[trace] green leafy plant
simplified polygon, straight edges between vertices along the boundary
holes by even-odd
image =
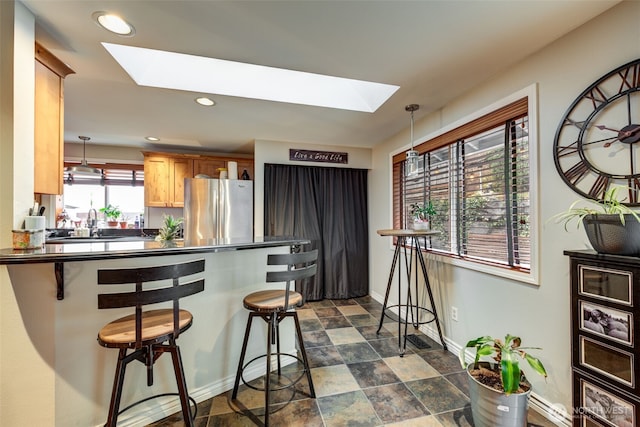
[[[572,221],[577,221],[576,228],[579,228],[580,224],[585,217],[589,215],[606,214],[619,215],[621,223],[625,225],[625,214],[631,214],[636,220],[640,222],[640,216],[634,211],[622,203],[627,198],[619,199],[618,192],[623,187],[615,186],[607,190],[604,194],[602,200],[582,199],[573,202],[567,210],[551,217],[551,219],[558,223],[563,223],[565,230]],[[589,206],[580,206],[580,203],[589,203]]]
[[[179,237],[182,224],[183,224],[183,218],[175,218],[171,215],[163,215],[163,225],[159,230],[159,234],[156,236],[156,240],[159,241],[165,242],[174,240]]]
[[[540,360],[530,355],[524,350],[535,349],[541,349],[537,347],[521,347],[521,338],[507,334],[504,341],[487,336],[480,337],[469,341],[461,350],[459,354],[460,362],[463,368],[467,368],[467,364],[465,360],[466,348],[475,348],[474,369],[478,369],[478,365],[481,357],[487,357],[493,360],[499,368],[502,388],[507,395],[517,391],[521,383],[521,379],[524,375],[521,371],[518,360],[518,356],[524,360],[539,374],[547,378],[546,370]]]
[[[425,221],[429,219],[429,216],[435,215],[436,211],[431,201],[429,201],[426,205],[419,203],[414,203],[410,205],[411,213],[415,221]]]
[[[122,214],[118,206],[114,206],[110,204],[106,205],[108,206],[98,209],[98,210],[104,214],[107,221],[117,221],[118,219]]]

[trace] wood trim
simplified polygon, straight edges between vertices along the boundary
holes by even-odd
[[[65,78],[67,75],[75,73],[70,67],[56,57],[50,52],[42,46],[37,42],[35,42],[35,59],[37,60],[48,68],[62,78]]]
[[[216,154],[190,153],[157,152],[153,151],[140,151],[145,156],[156,156],[176,158],[196,159],[210,159],[238,161],[239,160],[248,160],[252,161],[255,159],[251,156],[244,157],[243,155],[220,155]]]
[[[108,169],[129,170],[144,171],[144,164],[132,164],[110,163],[88,163],[89,166],[100,169]],[[79,161],[65,161],[64,164],[65,168],[67,167],[76,166],[82,163]]]
[[[524,97],[499,109],[489,113],[442,134],[430,140],[421,143],[413,148],[421,154],[440,148],[444,146],[452,144],[461,139],[467,138],[503,124],[508,120],[518,118],[528,113],[528,97]],[[406,151],[393,155],[393,164],[406,160]]]

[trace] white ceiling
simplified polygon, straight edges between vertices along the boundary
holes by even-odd
[[[91,136],[91,143],[163,149],[205,150],[234,153],[252,153],[254,139],[362,147],[372,147],[408,127],[409,117],[404,105],[417,102],[421,108],[415,114],[416,120],[548,44],[619,2],[615,0],[405,1],[203,1],[22,0],[36,16],[36,40],[76,71],[65,80],[65,142],[79,142],[78,135]],[[397,85],[401,88],[373,114],[216,95],[209,96],[217,102],[216,107],[203,108],[193,101],[200,93],[137,86],[99,43],[104,42],[130,45]],[[100,10],[118,13],[136,27],[135,37],[121,38],[98,27],[90,16]],[[144,141],[149,134],[161,138],[161,142],[153,144]]]

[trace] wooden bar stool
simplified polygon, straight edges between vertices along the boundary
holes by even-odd
[[[135,284],[135,291],[103,294],[98,294],[98,309],[106,309],[128,307],[135,307],[135,313],[106,324],[98,333],[98,342],[101,346],[120,349],[118,359],[106,426],[116,427],[118,415],[124,411],[119,410],[122,390],[127,364],[136,360],[147,365],[147,386],[153,385],[153,364],[165,352],[171,353],[185,425],[194,426],[179,347],[176,343],[178,336],[192,325],[193,317],[190,311],[179,309],[179,299],[200,292],[204,290],[204,279],[193,280],[180,284],[180,278],[203,272],[205,267],[205,260],[198,260],[178,264],[139,268],[113,269],[98,269],[98,285]],[[173,300],[173,308],[163,308],[143,311],[144,306]],[[157,283],[153,283],[154,289],[143,290],[143,284],[171,279],[171,283],[159,288]],[[128,406],[125,410],[145,401],[159,395],[148,398]]]
[[[267,265],[277,265],[286,266],[287,270],[277,271],[268,271],[266,275],[266,283],[286,282],[286,289],[265,290],[252,293],[246,296],[243,301],[244,307],[250,311],[244,338],[232,395],[232,401],[237,398],[240,380],[250,388],[265,392],[265,416],[264,425],[268,426],[269,420],[270,392],[292,387],[306,375],[310,391],[310,397],[315,398],[315,393],[298,317],[295,308],[303,305],[303,298],[301,294],[290,288],[291,282],[307,279],[315,275],[317,268],[316,262],[318,253],[317,249],[312,251],[297,253],[268,255]],[[292,380],[284,386],[272,387],[271,380],[271,356],[277,356],[277,375],[281,378],[281,356],[293,357],[303,364],[304,370],[296,379]],[[261,317],[267,324],[267,349],[266,353],[244,363],[252,322],[255,317]],[[293,317],[295,325],[300,357],[280,352],[279,325],[285,317]],[[266,368],[264,388],[251,385],[243,378],[243,371],[252,363],[262,358],[266,358]],[[276,352],[271,351],[274,344],[276,345]]]

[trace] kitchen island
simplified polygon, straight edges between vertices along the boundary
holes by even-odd
[[[266,238],[247,241],[212,241],[205,245],[192,246],[180,240],[169,246],[152,240],[54,244],[48,244],[42,249],[23,251],[0,249],[0,263],[6,266],[18,307],[26,341],[39,354],[46,371],[45,378],[24,377],[34,389],[49,383],[48,402],[33,402],[35,407],[54,405],[46,425],[67,426],[71,425],[94,426],[103,425],[106,417],[117,356],[117,351],[100,347],[96,341],[97,332],[104,324],[129,312],[125,309],[97,310],[97,269],[104,268],[147,266],[198,259],[205,259],[205,291],[182,301],[180,305],[194,314],[194,323],[190,330],[179,338],[190,396],[199,402],[230,389],[233,384],[247,316],[241,302],[245,294],[265,288],[266,261],[268,253],[288,253],[292,247],[307,244],[308,240],[293,238]],[[176,390],[170,358],[164,357],[157,361],[154,386],[147,388],[143,364],[132,364],[127,372],[122,403],[122,407],[147,396]],[[180,410],[177,398],[151,400],[122,414],[119,425],[142,426]],[[295,352],[294,326],[284,322],[281,329],[283,350]],[[258,330],[252,337],[248,355],[252,357],[264,352],[264,342]],[[9,399],[29,399],[29,396],[2,396]],[[259,376],[259,366],[246,377]],[[59,299],[60,285],[64,290],[63,299]]]

